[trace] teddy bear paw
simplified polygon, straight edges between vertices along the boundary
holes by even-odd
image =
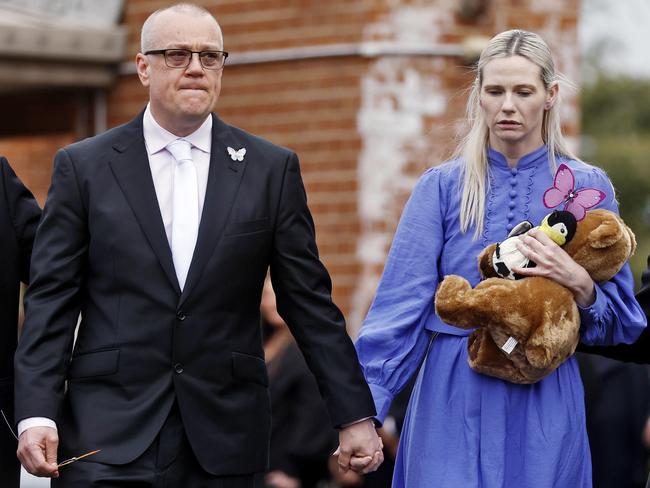
[[[526,348],[525,353],[526,357],[531,365],[535,368],[545,370],[551,365],[552,359],[550,351],[545,347],[541,345],[531,345],[529,344]]]
[[[459,321],[459,312],[465,309],[468,305],[466,297],[467,292],[471,291],[471,286],[467,280],[457,275],[448,275],[443,279],[438,288],[435,297],[435,310],[440,319],[446,322],[460,327],[464,327],[462,321]],[[467,327],[472,326],[467,323]]]

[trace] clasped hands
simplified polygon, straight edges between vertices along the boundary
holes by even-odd
[[[589,307],[595,300],[595,294],[594,283],[585,269],[574,261],[563,249],[553,242],[544,232],[534,228],[522,235],[517,243],[517,249],[527,258],[536,263],[536,267],[526,268],[513,268],[514,272],[523,276],[540,276],[548,278],[571,290],[578,305],[582,307]]]
[[[368,419],[349,425],[341,429],[339,433],[339,446],[333,455],[338,457],[338,464],[340,472],[345,473],[351,470],[357,473],[362,474],[373,472],[380,466],[383,461],[383,443],[377,433],[372,419]]]

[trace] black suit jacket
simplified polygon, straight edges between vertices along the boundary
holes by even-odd
[[[637,340],[631,344],[621,344],[614,346],[588,346],[579,344],[578,351],[592,354],[596,354],[623,361],[632,362],[643,364],[650,364],[650,326],[645,328]],[[645,313],[646,317],[650,317],[650,255],[648,258],[648,268],[642,273],[642,286],[636,295],[637,300],[641,306]]]
[[[20,282],[28,283],[29,266],[34,236],[40,216],[40,209],[34,197],[18,178],[4,157],[0,157],[0,258],[2,263],[0,275],[0,406],[11,422],[13,411],[13,358],[16,347]],[[19,466],[15,453],[18,444],[0,418],[0,480],[8,484],[3,486],[18,486]]]
[[[331,301],[331,281],[319,258],[296,154],[226,124],[213,115],[211,159],[203,212],[195,251],[183,293],[179,288],[155,193],[143,137],[142,114],[132,122],[60,150],[56,156],[52,184],[36,238],[30,287],[26,297],[26,326],[16,354],[16,420],[35,416],[52,417],[59,425],[63,456],[91,449],[103,449],[94,459],[116,465],[132,461],[150,445],[177,399],[186,433],[201,465],[212,474],[263,472],[267,466],[270,423],[268,383],[261,342],[259,307],[264,278],[269,265],[279,311],[289,325],[318,382],[334,425],[375,414],[374,406],[338,308]],[[243,162],[231,160],[226,147],[247,149]],[[70,349],[79,311],[82,317],[74,352]]]

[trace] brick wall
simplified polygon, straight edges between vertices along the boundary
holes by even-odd
[[[44,204],[49,186],[52,170],[52,158],[57,149],[71,143],[75,140],[72,134],[66,133],[56,133],[52,134],[40,134],[36,136],[22,136],[7,138],[0,137],[0,154],[4,155],[9,160],[12,167],[24,183],[32,192],[41,206]]]
[[[200,0],[193,2],[208,9],[218,18],[224,34],[226,49],[234,52],[308,46],[319,46],[325,44],[357,42],[362,39],[364,26],[374,21],[389,10],[388,4],[400,3],[388,0]],[[139,51],[139,27],[152,11],[170,4],[170,2],[155,0],[127,0],[124,22],[130,27],[129,46],[129,59]]]
[[[428,0],[319,0],[205,0],[198,2],[216,14],[224,30],[225,46],[235,63],[225,68],[222,94],[216,110],[225,121],[298,151],[317,230],[317,238],[322,257],[333,278],[335,299],[349,319],[352,332],[358,327],[374,292],[401,209],[419,174],[427,167],[439,163],[453,150],[455,135],[464,110],[463,88],[471,78],[465,62],[459,54],[467,37],[480,35],[489,37],[503,29],[519,27],[540,32],[554,49],[561,69],[578,82],[578,61],[576,27],[579,0]],[[129,66],[139,48],[139,26],[152,11],[170,2],[155,0],[127,0],[123,23],[129,28],[129,41],[123,73],[108,94],[108,126],[124,123],[142,109],[147,97]],[[22,169],[21,157],[33,158],[32,166],[42,164],[43,156],[71,138],[69,134],[28,141],[0,139],[0,152],[10,153]],[[236,61],[238,54],[290,49],[302,51],[330,46],[357,46],[348,55],[281,60],[261,63]],[[569,94],[565,117],[568,134],[576,135],[578,128],[578,111],[575,94]],[[26,179],[42,195],[44,182],[25,171]]]

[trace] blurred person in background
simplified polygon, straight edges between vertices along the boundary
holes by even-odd
[[[581,359],[586,391],[587,422],[594,462],[594,488],[621,487],[643,487],[648,465],[648,453],[650,449],[650,400],[648,370],[646,365],[650,364],[650,329],[646,328],[634,343],[611,346],[591,346],[580,344],[577,350],[583,353]],[[642,273],[642,286],[635,296],[648,318],[650,310],[650,256],[648,256],[648,268]],[[637,363],[637,365],[620,363],[612,360]],[[650,478],[646,481],[650,488]]]
[[[136,68],[141,84],[149,90],[149,102],[142,113],[125,125],[63,148],[56,154],[52,182],[34,246],[30,287],[27,292],[25,325],[16,354],[16,416],[20,439],[17,455],[31,474],[54,477],[53,488],[109,486],[256,488],[264,485],[271,423],[266,366],[263,357],[259,310],[264,279],[269,268],[279,307],[319,384],[333,425],[339,427],[340,470],[373,471],[382,461],[381,445],[371,418],[376,413],[342,315],[331,299],[331,280],[318,255],[314,230],[296,154],[221,121],[212,111],[219,97],[226,56],[221,29],[213,16],[199,5],[179,4],[153,12],[143,25]],[[56,461],[94,450],[101,450],[93,456],[59,470]],[[75,327],[81,312],[78,336],[72,351]]]
[[[647,476],[648,449],[644,444],[643,434],[650,409],[650,378],[646,366],[621,362],[592,354],[577,353],[577,357],[585,390],[585,404],[587,428],[592,459],[594,488],[644,488]]]
[[[334,458],[331,459],[329,467],[333,482],[324,488],[343,487],[386,488],[392,487],[392,479],[399,441],[408,404],[415,380],[415,375],[404,389],[399,392],[391,404],[388,414],[384,420],[382,427],[377,430],[383,442],[384,461],[376,471],[362,476],[350,471],[344,474],[339,471]]]
[[[600,355],[621,361],[632,362],[643,364],[650,364],[650,328],[646,328],[641,334],[636,341],[630,344],[620,344],[612,346],[597,346],[581,344],[578,347],[578,351]],[[636,293],[636,298],[645,313],[646,317],[650,316],[650,256],[647,257],[648,267],[642,274],[642,284],[641,289]]]
[[[327,464],[331,454],[337,446],[337,434],[335,430],[326,428],[329,423],[327,410],[319,392],[317,384],[285,322],[278,313],[276,306],[276,298],[269,278],[264,285],[260,309],[264,336],[264,349],[268,372],[272,414],[271,421],[270,470],[266,477],[266,483],[269,488],[313,488],[329,478]]]
[[[17,442],[8,423],[13,425],[14,397],[14,372],[13,361],[18,335],[20,283],[29,284],[30,261],[34,237],[41,213],[38,204],[29,190],[23,185],[10,166],[6,158],[0,156],[0,254],[2,265],[0,275],[0,408],[5,418],[0,419],[0,485],[4,488],[15,488],[19,487],[20,465],[16,456]]]
[[[518,221],[540,222],[550,211],[543,203],[543,193],[552,186],[559,161],[567,165],[575,175],[575,188],[598,188],[609,193],[600,207],[618,212],[612,185],[604,172],[577,159],[569,150],[560,129],[559,79],[550,49],[538,34],[514,29],[492,37],[480,56],[467,108],[468,134],[460,145],[453,160],[428,170],[420,179],[403,211],[375,297],[356,344],[360,361],[374,397],[379,421],[384,419],[392,401],[425,358],[417,378],[402,431],[393,480],[394,488],[523,486],[539,488],[592,487],[591,461],[585,423],[583,388],[577,363],[573,356],[536,384],[520,385],[477,373],[468,366],[467,337],[471,331],[445,324],[435,315],[434,298],[437,286],[446,274],[461,275],[474,287],[480,280],[476,257],[490,243],[502,241]],[[512,270],[526,276],[545,276],[570,289],[580,310],[582,341],[589,344],[608,344],[635,341],[647,323],[633,295],[633,280],[628,264],[610,282],[594,283],[587,272],[545,234],[534,228],[519,239],[517,249],[537,267]]]
[[[339,469],[336,457],[331,455],[336,445],[336,431],[323,428],[328,414],[318,390],[317,384],[286,324],[277,311],[276,299],[271,282],[267,277],[264,286],[260,309],[263,329],[265,357],[269,374],[269,387],[271,400],[272,418],[270,457],[270,470],[266,477],[268,488],[316,488],[332,486],[362,486],[366,488],[390,488],[394,462],[396,456],[399,437],[414,380],[396,397],[382,427],[378,431],[384,446],[384,461],[377,471],[362,476],[350,470],[343,474]]]

